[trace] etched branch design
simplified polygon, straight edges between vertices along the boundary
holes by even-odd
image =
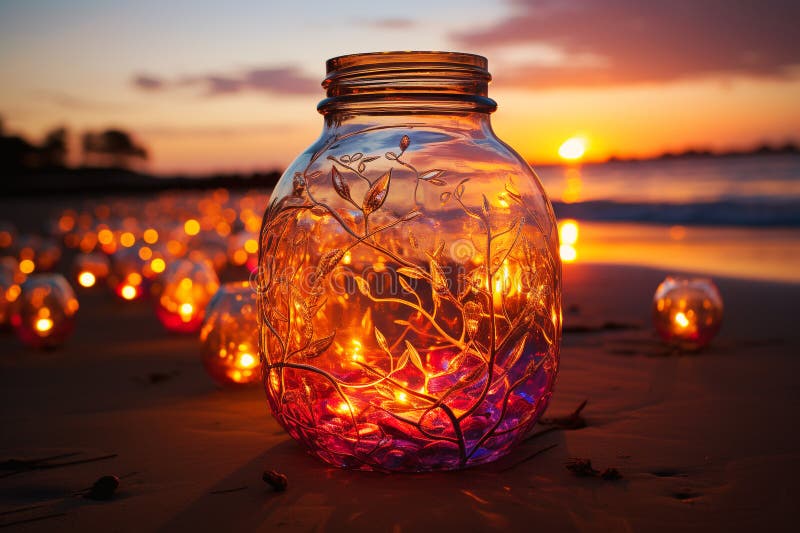
[[[445,169],[419,170],[405,158],[412,139],[404,134],[398,144],[399,150],[377,155],[331,153],[342,139],[332,136],[310,159],[303,171],[294,174],[291,194],[273,201],[265,212],[259,255],[258,285],[265,384],[273,411],[293,435],[331,463],[386,470],[387,456],[398,453],[387,425],[396,424],[415,436],[409,438],[418,449],[441,449],[455,458],[441,467],[454,468],[483,461],[489,441],[498,447],[510,445],[516,429],[528,427],[545,405],[556,372],[560,317],[553,288],[559,267],[550,250],[533,244],[523,230],[527,220],[541,228],[520,194],[508,185],[504,195],[524,214],[508,222],[484,194],[477,206],[466,203],[467,178],[438,196],[442,205],[451,204],[478,226],[480,262],[460,270],[455,287],[445,254],[446,241],[424,251],[410,230],[407,245],[426,260],[417,261],[380,237],[424,215],[418,194],[422,186],[450,188]],[[368,356],[359,352],[360,342],[348,352],[335,329],[319,330],[320,318],[329,308],[331,278],[353,251],[366,249],[386,259],[394,268],[393,282],[400,288],[389,293],[371,285],[367,276],[346,272],[362,300],[371,304],[360,323],[376,350]],[[307,228],[296,221],[304,215],[329,220],[346,236],[346,243],[320,253],[314,248]],[[414,178],[413,208],[398,216],[385,208],[395,177],[401,169]],[[391,309],[393,327],[390,338],[370,320],[373,309]],[[331,189],[349,208],[338,209],[317,192]],[[547,392],[535,398],[517,392],[537,387]],[[321,171],[323,154],[330,167]],[[312,265],[310,276],[301,277]]]

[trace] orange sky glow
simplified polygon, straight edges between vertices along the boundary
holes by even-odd
[[[130,130],[150,151],[149,170],[159,173],[263,170],[283,167],[317,137],[323,123],[314,106],[324,95],[320,86],[326,58],[346,53],[396,49],[450,49],[486,55],[495,80],[489,93],[500,105],[492,120],[497,134],[535,165],[560,162],[559,147],[570,137],[586,139],[586,161],[600,161],[612,156],[645,157],[688,148],[743,149],[762,143],[782,144],[800,139],[800,53],[784,39],[782,2],[762,2],[756,29],[738,27],[750,3],[729,19],[716,18],[718,28],[708,31],[686,20],[643,6],[630,15],[648,28],[631,27],[617,0],[567,3],[561,10],[543,8],[544,2],[518,0],[490,6],[480,1],[447,2],[434,6],[415,0],[394,7],[355,1],[314,9],[249,2],[201,7],[191,4],[165,7],[149,0],[121,7],[79,1],[68,7],[56,2],[0,6],[0,67],[6,74],[0,89],[0,109],[4,130],[37,138],[56,125],[65,125],[74,133],[113,126]],[[585,21],[602,16],[620,26],[616,34],[604,34]],[[680,28],[681,46],[673,47],[670,38]],[[550,22],[547,31],[532,31],[541,21]]]

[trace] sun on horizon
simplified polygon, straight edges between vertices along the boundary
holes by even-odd
[[[587,144],[586,139],[579,137],[571,137],[562,143],[559,148],[558,151],[559,156],[563,159],[571,161],[576,161],[582,158],[586,151]]]

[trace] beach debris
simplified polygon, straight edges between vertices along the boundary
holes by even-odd
[[[559,445],[556,443],[541,449],[526,457],[500,470],[500,472],[505,472],[517,467],[554,448]]]
[[[596,477],[600,472],[592,467],[591,459],[577,458],[570,458],[566,464],[566,468],[578,477]]]
[[[103,501],[110,500],[114,495],[120,484],[120,478],[114,475],[106,475],[97,479],[91,487],[84,493],[84,498],[94,500]]]
[[[545,417],[541,418],[539,423],[543,425],[555,426],[557,429],[572,430],[582,429],[587,426],[587,424],[581,413],[588,403],[588,399],[586,399],[569,415],[558,417]]]
[[[606,321],[599,325],[577,324],[569,324],[563,326],[563,333],[567,334],[574,333],[596,333],[608,331],[639,330],[643,329],[642,324],[611,321]]]
[[[601,478],[608,481],[613,481],[618,480],[623,478],[622,474],[616,468],[610,467],[604,470],[600,475]]]
[[[272,487],[276,492],[280,492],[285,491],[288,485],[288,479],[286,475],[278,472],[274,470],[264,470],[262,477],[263,481]]]
[[[20,459],[10,459],[0,462],[0,471],[3,471],[0,478],[6,477],[28,471],[50,469],[88,463],[115,458],[118,454],[111,454],[83,459],[70,461],[52,462],[57,459],[63,459],[80,455],[80,452],[73,453],[63,454],[35,459],[24,460]]]
[[[153,372],[149,373],[147,377],[147,381],[151,384],[157,384],[162,383],[171,379],[178,376],[181,373],[177,370],[174,370],[170,372]]]
[[[601,471],[594,468],[590,459],[573,457],[569,459],[565,465],[568,470],[578,477],[598,477],[607,481],[615,481],[624,478],[618,469],[611,467],[607,468],[601,472]]]
[[[214,495],[231,493],[245,490],[249,487],[246,485],[243,486],[226,489],[220,489],[212,491],[208,494]]]
[[[66,516],[66,512],[60,512],[56,513],[53,513],[27,518],[17,520],[9,522],[0,522],[0,528],[4,528],[13,526],[55,518]]]

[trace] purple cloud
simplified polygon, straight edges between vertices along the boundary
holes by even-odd
[[[503,46],[546,45],[565,54],[565,60],[555,65],[522,64],[508,75],[498,76],[498,83],[539,88],[573,86],[602,86],[671,81],[681,79],[735,75],[789,78],[800,64],[800,48],[797,44],[797,22],[800,18],[800,2],[793,0],[674,0],[667,2],[634,2],[623,0],[513,0],[515,14],[488,27],[460,33],[452,36],[458,44],[474,49],[495,50],[501,55]],[[597,57],[598,61],[585,61],[586,57]]]
[[[158,78],[143,74],[141,74],[134,77],[133,82],[134,86],[141,89],[146,90],[156,90],[160,89],[164,87],[164,81]]]
[[[410,29],[416,25],[414,20],[405,18],[384,18],[386,19],[370,20],[364,23],[377,29],[398,30]]]
[[[205,88],[207,95],[233,94],[250,91],[284,95],[317,94],[321,92],[319,80],[307,76],[295,67],[277,67],[252,69],[235,75],[226,75],[213,73],[189,76],[173,81],[161,79],[152,76],[142,75],[135,76],[133,80],[134,86],[146,90],[160,90],[182,86],[196,86]]]

